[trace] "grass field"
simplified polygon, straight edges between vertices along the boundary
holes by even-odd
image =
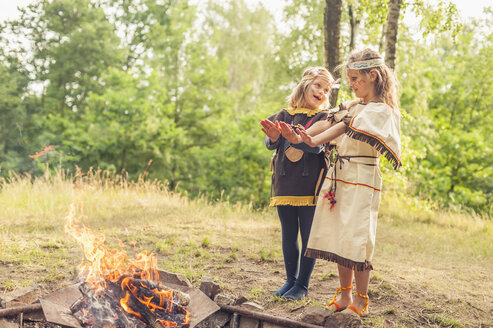
[[[125,249],[130,256],[143,250],[157,254],[159,269],[185,274],[195,286],[199,285],[203,275],[215,278],[226,294],[236,297],[242,295],[264,306],[268,312],[297,320],[308,306],[322,305],[331,299],[338,285],[336,264],[318,260],[312,277],[309,298],[298,302],[287,302],[270,296],[283,282],[284,274],[280,238],[280,226],[274,210],[254,211],[247,205],[233,205],[225,203],[209,203],[203,199],[192,200],[169,191],[158,182],[128,183],[117,177],[103,172],[94,172],[88,176],[70,177],[58,174],[35,179],[15,176],[0,182],[0,298],[5,292],[40,282],[49,292],[77,281],[77,267],[83,260],[82,249],[73,238],[63,231],[63,225],[71,203],[83,207],[82,221],[86,226],[105,235],[107,246]],[[391,192],[383,193],[374,263],[370,286],[370,315],[364,324],[371,327],[382,327],[390,322],[396,327],[493,327],[493,221],[485,219],[430,209],[422,202]]]

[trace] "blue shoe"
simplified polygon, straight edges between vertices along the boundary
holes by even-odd
[[[289,300],[300,300],[305,297],[308,293],[308,289],[298,285],[296,284],[284,294],[283,293],[282,297]]]
[[[274,296],[281,297],[294,286],[294,282],[287,281],[283,286],[273,293]]]

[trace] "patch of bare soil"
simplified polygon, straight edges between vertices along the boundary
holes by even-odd
[[[490,301],[491,297],[491,290],[481,290],[479,281],[477,286],[457,288],[450,285],[450,289],[441,291],[407,272],[392,266],[383,266],[379,269],[377,264],[376,269],[372,274],[369,289],[370,302],[369,315],[363,322],[364,327],[493,327],[493,305]],[[327,261],[318,260],[312,275],[308,297],[300,301],[287,301],[273,297],[272,293],[284,283],[284,269],[282,261],[257,261],[245,256],[240,256],[230,263],[212,263],[204,270],[206,275],[213,277],[221,285],[224,294],[236,299],[242,296],[263,306],[268,314],[300,321],[307,309],[312,306],[323,306],[332,299],[335,291],[339,286],[336,265]],[[47,294],[77,281],[73,275],[66,273],[70,278],[41,284]],[[23,275],[32,275],[36,272],[23,272],[13,266],[0,265],[0,274],[12,275],[12,269],[20,279]],[[24,320],[23,327],[52,328],[61,327],[50,323]],[[428,280],[440,279],[448,273],[435,270],[434,274],[428,271]],[[19,316],[9,318],[9,323],[19,326]],[[482,279],[492,279],[485,274]],[[201,282],[194,282],[197,288]]]
[[[450,287],[452,291],[439,292],[416,279],[406,275],[398,268],[383,268],[378,271],[372,273],[369,288],[370,305],[368,318],[364,319],[364,326],[375,327],[493,327],[493,304],[485,300],[491,299],[490,291],[482,290],[476,290],[480,295],[474,293],[468,294]],[[271,294],[285,282],[283,263],[267,262],[254,262],[249,259],[239,259],[234,263],[210,272],[232,297],[245,296],[262,305],[270,314],[296,320],[300,320],[308,307],[313,306],[323,306],[330,301],[339,285],[336,265],[327,261],[317,260],[310,284],[308,297],[300,301],[282,301]],[[440,279],[449,272],[436,272],[430,279]]]

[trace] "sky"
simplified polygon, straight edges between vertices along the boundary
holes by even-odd
[[[475,17],[479,18],[481,16],[482,10],[485,6],[493,6],[493,1],[489,0],[452,0],[456,5],[461,15],[464,20],[471,17]],[[7,19],[14,19],[18,17],[19,13],[17,9],[18,6],[24,7],[35,0],[0,0],[0,21],[3,21]],[[258,3],[263,3],[265,7],[274,12],[279,12],[282,8],[282,1],[276,0],[245,0],[253,4]],[[436,0],[430,0],[430,2],[439,2]]]

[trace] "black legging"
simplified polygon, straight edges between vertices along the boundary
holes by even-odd
[[[277,206],[277,209],[281,224],[282,230],[282,247],[287,278],[287,282],[294,282],[301,287],[308,288],[310,277],[314,267],[315,259],[304,256],[307,245],[314,214],[315,206],[293,206],[287,205],[285,206]],[[302,255],[300,260],[299,246],[298,241],[298,231],[301,235],[302,249]]]

